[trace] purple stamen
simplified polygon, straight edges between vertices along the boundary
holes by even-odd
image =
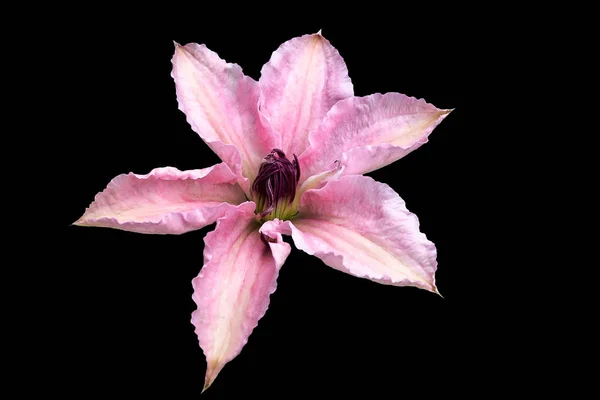
[[[261,165],[257,176],[252,186],[252,190],[256,199],[262,199],[262,210],[257,210],[260,218],[262,218],[273,211],[276,207],[279,200],[284,200],[290,203],[294,200],[296,189],[300,176],[300,168],[298,160],[294,153],[294,160],[290,161],[286,156],[284,152],[279,149],[273,149],[270,154],[265,157],[264,161]]]

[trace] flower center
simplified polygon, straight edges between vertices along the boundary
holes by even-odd
[[[278,149],[273,149],[270,154],[266,156],[259,169],[258,174],[252,186],[254,200],[257,205],[256,212],[258,221],[266,221],[278,218],[283,220],[288,219],[298,212],[292,205],[296,192],[297,185],[300,177],[300,169],[297,157],[294,153],[294,160],[290,161],[286,156],[284,152]]]

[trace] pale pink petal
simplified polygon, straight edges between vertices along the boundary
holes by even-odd
[[[434,276],[437,266],[435,245],[419,230],[419,223],[417,217],[406,209],[404,201],[388,186],[365,176],[353,175],[343,177],[336,181],[331,181],[321,189],[308,190],[302,197],[300,212],[296,220],[283,222],[276,220],[267,222],[262,230],[292,235],[296,247],[323,260],[327,265],[344,272],[385,284],[400,286],[414,286],[437,293]]]
[[[345,168],[344,175],[361,174],[378,169],[395,161],[426,143],[431,132],[452,110],[439,109],[421,99],[420,100],[397,93],[377,94],[364,97],[353,97],[338,102],[329,112],[321,125],[309,135],[310,148],[299,157],[302,175],[301,182],[311,176],[333,168],[335,160],[339,160]]]
[[[191,43],[183,46],[177,44],[172,61],[173,65],[172,75],[176,84],[176,92],[180,110],[184,112],[191,127],[239,177],[239,183],[247,194],[249,189],[248,179],[252,182],[263,158],[275,147],[279,145],[270,129],[263,125],[258,113],[259,88],[257,82],[243,74],[242,69],[236,64],[227,63],[204,45]]]
[[[274,130],[279,132],[282,140],[281,149],[287,154],[301,154],[307,146],[308,133],[318,125],[332,106],[338,101],[353,95],[353,87],[345,63],[337,50],[319,33],[318,33],[295,38],[284,43],[273,53],[269,62],[263,66],[259,83],[261,89],[260,109],[269,121]]]
[[[293,199],[292,209],[297,210],[299,207],[302,196],[307,190],[315,189],[319,189],[326,185],[330,180],[336,180],[340,177],[344,175],[345,166],[343,166],[340,162],[336,162],[331,169],[321,173],[311,176],[307,179],[298,187],[296,196],[294,200]]]
[[[204,390],[209,387],[226,363],[236,357],[247,342],[249,336],[268,308],[270,295],[275,291],[278,272],[291,250],[290,245],[284,242],[280,235],[274,234],[261,238],[253,211],[255,207],[254,203],[248,202],[229,212],[217,221],[216,229],[205,237],[204,265],[197,278],[193,280],[194,293],[193,298],[198,308],[192,315],[192,322],[207,361]]]
[[[135,232],[153,234],[179,234],[198,229],[214,222],[228,210],[246,200],[244,194],[236,182],[236,177],[224,163],[200,170],[180,171],[174,167],[158,168],[145,175],[137,175],[132,173],[119,175],[112,180],[104,191],[97,194],[95,199],[75,225],[85,226],[106,227]]]

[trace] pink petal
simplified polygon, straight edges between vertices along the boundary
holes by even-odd
[[[263,157],[279,144],[270,129],[262,125],[258,112],[259,86],[253,79],[244,75],[241,68],[236,64],[227,63],[204,45],[192,43],[182,46],[177,44],[172,61],[173,65],[172,75],[176,84],[176,92],[180,110],[184,112],[191,127],[239,177],[239,182],[245,192],[249,193],[249,181],[253,180]]]
[[[301,154],[307,146],[308,133],[318,125],[332,106],[338,101],[353,95],[353,87],[345,63],[337,50],[321,34],[317,33],[292,39],[282,44],[273,54],[269,62],[263,66],[259,83],[261,89],[260,110],[270,122],[272,127],[281,134],[282,143],[280,148],[287,154]]]
[[[216,229],[205,237],[204,265],[197,278],[193,280],[194,293],[193,298],[198,308],[192,315],[192,321],[201,346],[207,359],[207,367],[204,390],[208,388],[226,363],[230,361],[239,354],[251,333],[268,308],[270,294],[275,291],[278,272],[291,250],[290,245],[281,240],[281,235],[273,234],[266,246],[261,238],[253,211],[255,207],[254,203],[250,202],[241,205],[238,209],[232,210],[218,220]]]
[[[154,234],[179,234],[198,229],[214,222],[228,210],[246,200],[242,191],[236,183],[236,177],[224,163],[200,170],[181,171],[171,167],[153,169],[148,175],[137,175],[132,173],[119,175],[112,180],[104,191],[96,195],[94,201],[75,225],[86,226],[106,227],[135,232]]]
[[[331,181],[321,189],[308,191],[303,195],[299,216],[293,222],[274,220],[265,224],[262,229],[292,235],[296,247],[320,258],[328,265],[338,270],[381,283],[399,286],[415,286],[437,293],[434,276],[437,266],[435,245],[419,230],[419,223],[417,217],[406,209],[404,201],[389,186],[375,181],[369,177],[353,175],[343,177],[336,181]]]
[[[378,169],[395,161],[426,143],[431,132],[452,110],[439,109],[421,99],[420,100],[397,93],[377,94],[364,97],[352,97],[339,102],[331,109],[321,125],[310,134],[310,148],[299,157],[302,174],[301,182],[311,176],[333,168],[335,160],[340,160],[345,169],[344,175],[361,174]]]

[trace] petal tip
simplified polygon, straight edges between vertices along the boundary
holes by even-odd
[[[205,377],[205,382],[201,393],[203,393],[211,386],[218,374],[220,370],[216,362],[208,362],[207,369]]]
[[[444,297],[440,292],[438,288],[435,283],[433,285],[432,283],[432,288],[429,290],[433,293],[436,294],[442,298],[443,300],[444,298]]]
[[[215,379],[208,379],[208,377],[205,381],[203,388],[201,392],[201,394],[205,392],[211,385],[214,380]]]
[[[320,30],[315,34],[321,36],[322,36],[322,29],[318,29]]]
[[[182,53],[187,53],[185,45],[182,45],[174,41],[173,40],[174,45],[175,55],[179,55]]]
[[[86,225],[82,215],[78,220],[77,220],[69,225],[71,226],[84,226]]]

